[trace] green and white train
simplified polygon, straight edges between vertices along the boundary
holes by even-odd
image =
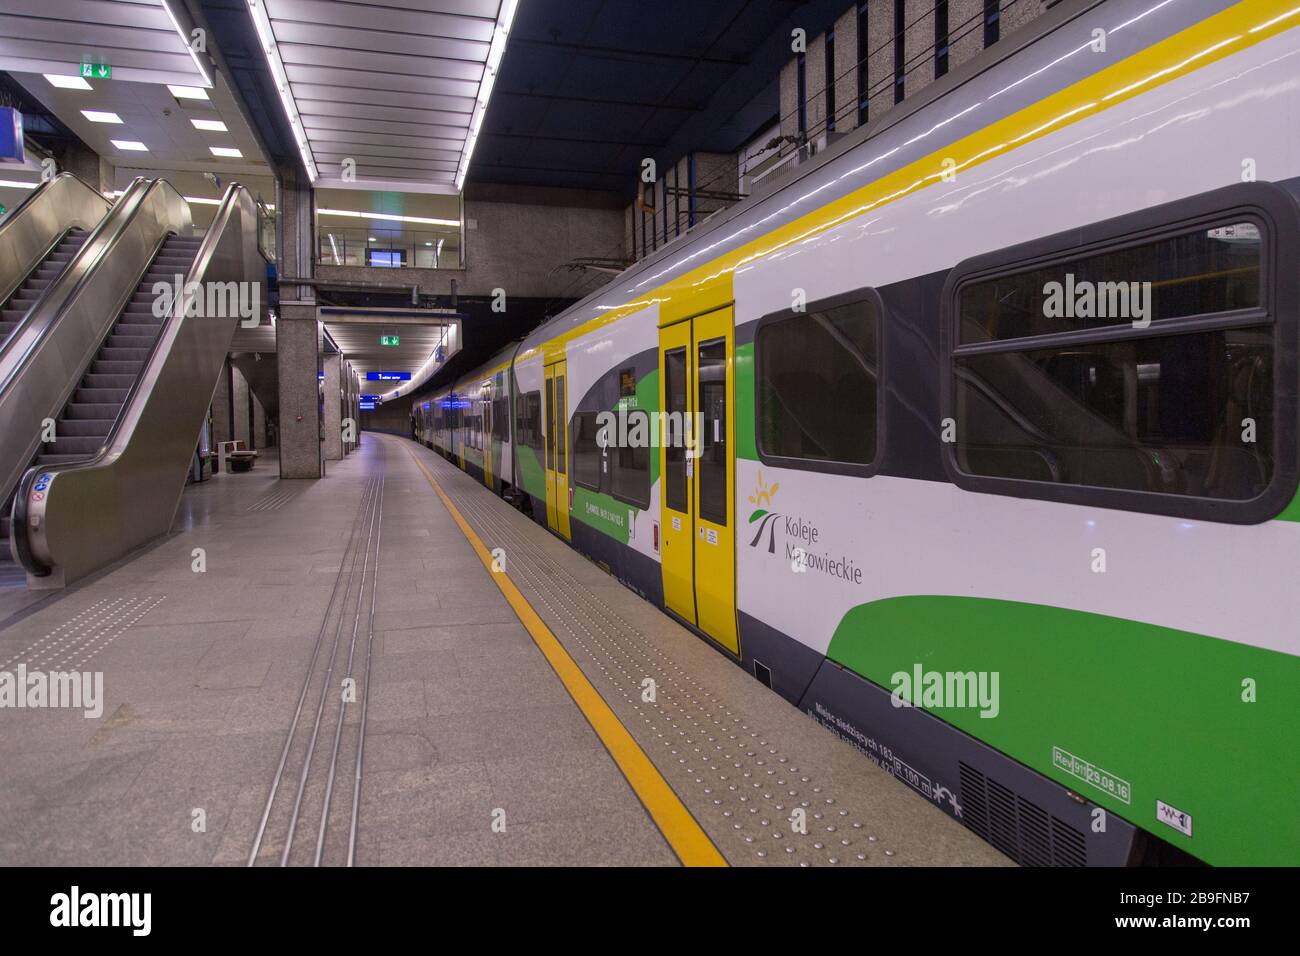
[[[1297,326],[1300,249],[1300,8],[1275,0],[1113,0],[1057,5],[1034,24],[1014,53],[985,55],[802,167],[797,177],[700,225],[460,380],[413,405],[413,435],[471,472],[920,793],[1017,860],[1029,864],[1300,863],[1300,589],[1289,579],[1300,564]],[[700,417],[697,446],[601,433],[602,411],[660,438],[658,412]]]

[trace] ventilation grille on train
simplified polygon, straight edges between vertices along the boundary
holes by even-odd
[[[1010,858],[1025,866],[1085,866],[1087,862],[1085,836],[1078,830],[963,762],[960,766],[960,783],[963,823]]]

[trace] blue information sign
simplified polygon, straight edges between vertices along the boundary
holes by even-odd
[[[0,111],[0,163],[21,163],[25,162],[24,149],[24,140],[22,114],[17,109],[10,107],[2,107]]]
[[[367,380],[372,381],[407,381],[411,380],[411,372],[400,372],[372,371],[367,373]]]

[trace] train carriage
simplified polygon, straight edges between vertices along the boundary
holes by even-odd
[[[475,408],[474,389],[491,381],[490,413],[508,401],[510,431],[486,458],[461,417],[416,414],[417,436],[499,491],[510,485],[535,518],[917,791],[1022,863],[1078,864],[1200,860],[1216,864],[1300,863],[1300,824],[1289,810],[1300,785],[1300,597],[1287,579],[1300,557],[1297,432],[1297,263],[1300,256],[1300,10],[1269,0],[1117,0],[1068,15],[1051,10],[1017,50],[977,62],[812,163],[778,190],[750,199],[684,236],[427,401],[449,413]]]

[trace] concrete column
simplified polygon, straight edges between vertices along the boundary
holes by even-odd
[[[342,395],[343,386],[342,375],[342,360],[340,355],[336,353],[323,356],[324,455],[327,460],[341,460],[344,456],[341,429],[345,406]]]
[[[858,17],[856,5],[849,8],[835,23],[834,75],[835,91],[835,127],[838,132],[847,132],[857,126],[859,89],[858,84]]]
[[[983,20],[984,0],[949,0],[949,73],[982,51],[984,33]]]
[[[319,370],[320,335],[314,306],[282,304],[282,311],[277,323],[277,352],[280,423],[279,445],[281,478],[322,478]]]
[[[814,141],[826,132],[827,108],[826,86],[827,82],[826,66],[825,35],[821,34],[809,39],[805,61],[805,89],[807,120],[807,130],[810,141]]]
[[[784,136],[798,136],[798,68],[796,59],[791,59],[782,68],[779,75],[780,133]]]
[[[323,463],[321,451],[322,425],[320,414],[320,369],[321,335],[312,288],[283,281],[293,277],[311,278],[313,271],[313,193],[305,174],[295,167],[281,167],[277,216],[280,283],[280,310],[276,326],[279,409],[279,454],[281,478],[323,478]]]
[[[1000,40],[1042,14],[1044,10],[1044,3],[1040,0],[1000,0]]]
[[[904,21],[906,25],[904,36],[905,95],[912,97],[935,80],[935,0],[906,0],[904,7]]]
[[[250,430],[250,407],[251,393],[246,380],[238,368],[232,367],[231,372],[231,403],[234,421],[233,439],[245,441],[247,447],[252,447],[251,443],[252,437]]]
[[[894,105],[894,91],[893,80],[895,69],[894,38],[894,0],[870,0],[867,10],[868,24],[868,83],[870,94],[868,110],[869,120],[875,120]]]

